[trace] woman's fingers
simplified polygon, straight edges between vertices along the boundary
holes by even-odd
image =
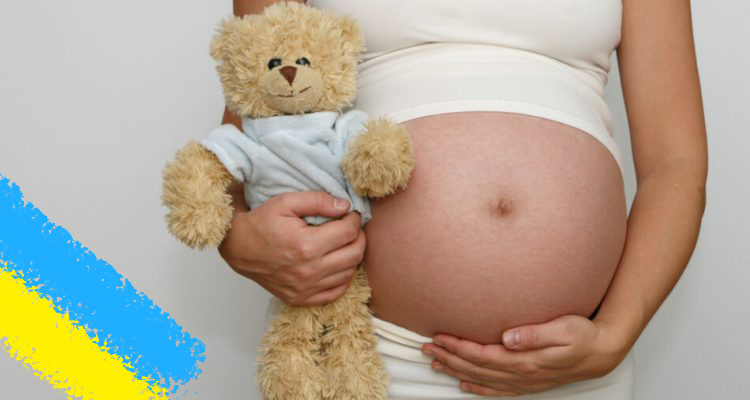
[[[517,350],[531,350],[554,346],[565,346],[575,344],[574,325],[579,322],[580,317],[566,316],[562,316],[544,324],[530,325],[523,326],[507,330],[503,333],[502,338],[503,345],[508,349]]]
[[[361,231],[360,226],[361,217],[358,212],[352,212],[337,220],[332,220],[316,226],[309,226],[303,229],[310,248],[315,249],[316,255],[325,255],[343,248],[358,239]]]
[[[484,396],[509,396],[507,397],[523,395],[523,393],[514,391],[506,390],[498,390],[491,388],[486,387],[475,383],[469,382],[461,382],[460,388],[465,391]]]
[[[495,395],[517,395],[523,393],[517,387],[511,384],[503,382],[495,382],[483,381],[475,377],[469,376],[450,367],[437,361],[433,361],[432,367],[435,371],[447,374],[465,383],[471,383],[477,386],[486,389],[490,387],[496,392]]]
[[[342,247],[335,249],[324,256],[319,262],[321,273],[320,278],[321,280],[331,275],[338,273],[343,270],[358,266],[363,260],[366,245],[365,232],[359,229],[356,239],[352,242]]]
[[[429,356],[433,356],[439,363],[446,365],[453,369],[473,378],[478,381],[491,381],[510,380],[516,378],[513,374],[504,370],[493,370],[479,365],[461,357],[438,346],[428,344],[423,347],[423,353]]]
[[[347,200],[337,198],[325,192],[319,191],[308,191],[304,192],[290,192],[281,194],[271,198],[267,201],[274,209],[277,207],[281,215],[301,217],[319,215],[327,217],[340,217],[348,212],[350,206]]]
[[[361,216],[356,212],[348,212],[350,205],[348,201],[336,202],[334,197],[325,192],[311,191],[307,192],[291,192],[276,196],[251,211],[236,214],[231,227],[219,249],[222,256],[237,272],[252,279],[285,302],[294,305],[309,305],[330,302],[342,295],[348,287],[356,268],[362,261],[365,249],[365,234],[360,228]],[[308,226],[302,216],[319,215],[332,218],[345,217],[316,226]]]
[[[431,353],[436,360],[468,375],[483,380],[495,378],[510,382],[516,382],[520,379],[538,379],[555,378],[559,369],[567,366],[545,364],[540,360],[557,360],[565,351],[563,347],[521,352],[506,350],[502,345],[484,345],[446,335],[439,335],[444,348],[433,344],[425,344],[423,348],[426,354]]]
[[[445,351],[449,354],[454,355],[475,365],[496,369],[501,369],[507,371],[516,371],[519,365],[523,363],[527,355],[509,351],[500,345],[484,345],[468,340],[457,338],[453,336],[442,334],[437,334],[434,339],[436,349]]]
[[[308,298],[298,305],[308,306],[311,305],[316,305],[330,303],[344,294],[350,285],[351,279],[345,283],[341,285],[318,293]]]
[[[359,231],[360,233],[357,239],[352,243],[328,254],[320,261],[319,268],[321,276],[314,288],[313,293],[309,298],[304,301],[305,305],[314,305],[327,303],[333,301],[343,294],[350,284],[359,264],[361,263],[363,257],[365,241],[365,236],[363,231]]]
[[[324,256],[307,263],[291,267],[286,272],[289,276],[290,286],[285,290],[290,293],[285,297],[287,303],[294,305],[315,305],[330,302],[342,295],[348,287],[363,257],[365,245],[365,233],[359,229],[357,239],[353,242]]]
[[[425,348],[429,354],[436,357],[432,364],[435,370],[449,375],[461,381],[461,388],[476,394],[487,395],[504,395],[508,396],[540,392],[560,384],[559,371],[539,367],[539,364],[532,355],[504,350],[508,354],[512,355],[513,362],[505,362],[501,360],[493,360],[493,365],[506,365],[502,367],[489,367],[477,365],[439,347],[427,344]],[[499,345],[485,345],[485,347],[503,347]]]
[[[538,335],[528,343],[539,348],[524,351],[510,350],[504,346],[496,344],[484,345],[444,334],[435,335],[434,342],[423,345],[423,351],[434,356],[436,361],[444,365],[443,371],[463,381],[462,386],[477,394],[495,395],[495,391],[517,391],[525,394],[543,391],[563,384],[602,376],[612,370],[621,361],[620,344],[611,338],[606,326],[577,315],[567,315],[541,325],[527,326],[513,329],[525,329],[533,335]],[[524,337],[522,330],[521,343]]]
[[[354,267],[350,267],[338,272],[328,276],[324,278],[318,282],[317,287],[319,288],[318,292],[326,291],[344,284],[350,284],[352,279],[358,269],[355,265]]]

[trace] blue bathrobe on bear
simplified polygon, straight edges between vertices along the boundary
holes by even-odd
[[[232,176],[243,183],[245,198],[249,208],[255,208],[273,196],[287,192],[320,190],[350,201],[350,211],[355,210],[361,214],[361,226],[365,225],[372,217],[369,200],[355,193],[340,166],[348,142],[364,131],[368,117],[363,111],[353,110],[342,114],[335,112],[320,112],[296,115],[287,115],[253,119],[242,118],[243,133],[232,124],[223,125],[210,133],[200,144],[215,154]],[[317,225],[332,219],[324,216],[305,216],[305,221],[309,224]]]

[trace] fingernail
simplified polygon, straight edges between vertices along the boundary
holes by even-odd
[[[348,202],[347,200],[335,197],[333,202],[334,208],[339,209],[348,209]]]
[[[440,339],[439,339],[435,338],[437,339],[433,339],[433,343],[441,347],[445,347],[444,342]]]
[[[518,344],[520,337],[520,335],[518,331],[509,331],[511,332],[506,332],[504,336],[503,337],[503,344],[507,347],[514,347]]]
[[[422,353],[428,356],[434,356],[433,351],[428,348],[422,350]]]

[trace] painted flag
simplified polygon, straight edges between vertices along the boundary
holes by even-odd
[[[109,264],[71,237],[67,230],[50,222],[42,212],[24,199],[19,187],[0,174],[0,342],[10,356],[25,364],[28,369],[71,397],[86,399],[164,399],[201,373],[197,365],[205,360],[205,345],[188,333],[144,294],[138,291]]]

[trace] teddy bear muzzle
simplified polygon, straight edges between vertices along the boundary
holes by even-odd
[[[259,86],[262,94],[262,100],[268,107],[285,114],[297,114],[309,112],[317,106],[323,96],[323,78],[319,72],[312,68],[289,65],[280,65],[268,71],[262,78]]]

